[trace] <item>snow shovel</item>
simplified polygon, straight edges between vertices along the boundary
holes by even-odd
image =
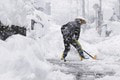
[[[92,59],[96,60],[96,55],[94,56],[90,55],[87,51],[83,50],[83,52],[84,52],[92,58]]]
[[[90,55],[87,51],[83,50],[80,44],[76,39],[75,42],[77,42],[77,43],[81,48],[83,51],[84,52],[88,55],[93,59],[96,60],[96,56],[97,58],[96,54],[95,56]]]

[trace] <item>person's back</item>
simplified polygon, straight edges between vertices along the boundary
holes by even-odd
[[[70,39],[72,39],[74,36],[76,32],[77,29],[79,34],[80,30],[80,23],[79,25],[76,21],[72,21],[70,22],[69,22],[61,27],[61,31],[63,35],[63,37]]]

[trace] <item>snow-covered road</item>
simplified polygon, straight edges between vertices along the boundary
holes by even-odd
[[[49,62],[55,65],[59,65],[61,67],[60,70],[62,72],[66,74],[73,74],[75,76],[75,80],[94,80],[105,77],[106,76],[114,76],[115,72],[112,70],[103,70],[105,69],[98,70],[101,68],[99,67],[98,67],[99,69],[96,69],[97,71],[90,69],[94,66],[99,66],[100,65],[102,64],[98,62],[102,62],[102,60],[98,60],[94,61],[90,60],[92,61],[88,60],[81,61],[79,60],[69,60],[66,62],[61,61],[57,59],[48,59]],[[62,68],[62,67],[66,67],[67,68]],[[103,68],[105,68],[104,66]]]

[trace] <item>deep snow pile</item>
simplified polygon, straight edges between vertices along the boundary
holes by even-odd
[[[48,27],[50,18],[44,13],[39,10],[36,9],[36,5],[38,7],[44,6],[42,5],[45,5],[45,0],[10,0],[12,1],[6,0],[4,0],[0,2],[0,12],[1,10],[0,15],[0,21],[5,25],[12,25],[23,26],[27,28],[29,31],[31,27],[31,19],[35,20],[37,22],[36,27],[37,25],[37,29],[42,30],[43,25],[44,27],[46,30],[46,31],[44,30],[45,33],[47,30],[46,26],[47,27]],[[35,4],[38,3],[40,4]],[[43,33],[42,31],[41,33]]]
[[[120,35],[116,35],[118,36],[110,37],[104,41],[101,42],[95,45],[94,45],[97,49],[99,53],[98,56],[97,54],[99,60],[95,62],[91,62],[91,64],[93,63],[94,65],[90,66],[92,67],[89,67],[91,70],[97,72],[95,71],[100,72],[111,72],[115,74],[111,76],[109,76],[109,75],[99,79],[95,79],[98,80],[114,80],[112,79],[119,80],[120,78],[120,74],[119,69],[120,65],[119,60],[120,62]]]
[[[35,20],[37,22],[34,26],[34,30],[28,31],[27,34],[29,37],[36,39],[40,38],[46,35],[47,34],[48,34],[50,26],[51,26],[50,16],[49,16],[42,12],[35,9],[34,10],[31,14],[27,15],[28,23],[29,21],[28,26],[29,24],[28,29],[32,28],[31,27],[31,19]]]
[[[91,28],[85,30],[84,32],[83,29],[84,25],[82,28],[80,38],[85,41],[91,44],[92,43],[97,43],[103,41],[107,39],[110,39],[112,37],[120,34],[120,30],[119,32],[120,29],[119,24],[120,26],[120,22],[116,21],[104,21],[103,25],[106,24],[107,26],[106,28],[106,26],[102,26],[101,28],[102,32],[101,30],[101,36],[99,35],[96,29],[95,24],[95,23],[87,25]],[[111,31],[110,35],[107,37],[106,37],[105,33],[106,35],[106,31]]]
[[[109,22],[106,22],[108,26],[108,29],[111,30],[112,30],[112,32],[111,36],[119,35],[120,33],[119,29],[120,31],[120,27],[118,26],[120,26],[120,22],[116,21],[110,22],[112,21],[107,21]]]
[[[101,42],[97,44],[98,50],[102,53],[113,56],[120,56],[120,35],[112,37],[111,37],[102,42]]]
[[[43,0],[10,0],[12,1],[6,0],[4,0],[0,2],[0,21],[5,25],[16,25],[21,27],[23,26],[27,28],[27,36],[29,36],[35,39],[36,38],[38,38],[44,36],[49,31],[50,21],[50,17],[43,12],[40,12],[42,11],[36,9],[36,7],[43,7],[41,6],[45,5],[45,1]],[[33,21],[38,22],[34,25],[34,29],[33,31],[29,31],[31,30],[31,20],[35,20]],[[41,4],[36,4],[39,3]]]
[[[37,41],[31,40],[33,39],[28,38],[18,35],[14,36],[13,36],[8,39],[5,42],[1,41],[0,42],[1,46],[0,44],[0,66],[1,64],[0,69],[0,80],[37,80],[42,79],[40,80],[45,80],[45,78],[50,70],[50,65],[46,62],[42,53],[43,53],[40,47],[36,42]]]
[[[50,29],[49,33],[40,39],[38,39],[39,44],[40,44],[42,49],[44,49],[44,53],[45,57],[53,58],[57,57],[55,58],[59,58],[62,50],[62,43],[63,45],[62,40],[62,36],[60,30],[60,26],[58,25],[52,24],[50,28]]]
[[[44,54],[45,48],[41,48],[43,47],[37,43],[40,43],[35,40],[27,37],[26,37],[19,35],[14,35],[7,39],[5,42],[0,40],[0,66],[0,80],[54,80],[58,79],[63,80],[73,80],[74,76],[70,74],[70,75],[65,74],[58,70],[54,71],[53,72],[54,65],[52,65],[45,60],[45,56]],[[54,74],[54,78],[53,76]]]
[[[23,0],[10,0],[12,1],[6,0],[2,0],[0,3],[0,12],[1,10],[0,15],[0,22],[1,20],[3,24],[10,25],[12,24],[21,26],[26,25],[26,20],[27,12],[26,3],[27,1],[24,2]]]

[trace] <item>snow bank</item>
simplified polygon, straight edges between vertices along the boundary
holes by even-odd
[[[0,15],[0,20],[3,24],[8,25],[16,25],[21,26],[30,27],[31,22],[30,24],[31,17],[29,16],[32,15],[32,17],[37,18],[40,23],[41,20],[41,23],[45,26],[47,23],[48,22],[44,19],[48,19],[47,17],[43,17],[46,15],[40,11],[36,9],[36,6],[38,6],[37,2],[38,4],[39,2],[39,7],[43,6],[44,3],[45,5],[45,1],[43,0],[10,0],[12,1],[6,0],[4,0],[0,2],[0,12],[1,10]],[[40,24],[39,26],[41,26]]]
[[[120,35],[112,37],[110,39],[105,41],[101,42],[98,44],[97,45],[98,50],[102,53],[113,56],[120,56]]]
[[[112,35],[116,35],[120,34],[120,26],[119,28],[120,22],[115,21],[113,22],[109,21],[111,22],[108,21],[107,23],[109,31],[110,30],[112,30]]]
[[[0,80],[40,80],[38,79],[42,80],[45,80],[45,78],[47,75],[51,67],[48,65],[44,58],[43,54],[39,45],[33,40],[29,38],[28,38],[18,35],[14,36],[13,36],[9,38],[8,38],[6,42],[0,41],[1,45],[0,46],[0,66],[1,64],[0,69]]]
[[[0,12],[1,10],[0,15],[0,21],[3,21],[1,22],[7,25],[11,25],[12,24],[22,26],[26,24],[27,9],[25,6],[26,5],[24,1],[22,0],[10,0],[12,1],[6,0],[2,0],[0,3]]]
[[[40,39],[38,41],[41,46],[42,49],[44,49],[45,56],[48,58],[60,58],[60,54],[62,53],[63,44],[62,40],[63,42],[62,37],[60,30],[60,26],[56,25],[52,25],[50,29],[49,33]]]
[[[108,24],[107,25],[106,29],[104,25],[102,28],[102,30],[101,37],[96,30],[95,25],[96,24],[90,24],[91,28],[83,32],[83,29],[81,32],[81,36],[80,34],[81,39],[87,41],[89,43],[94,43],[94,44],[105,40],[109,38],[109,37],[105,37],[105,32],[107,31],[111,31],[110,37],[115,36],[115,35],[119,35],[120,33],[120,26],[119,28],[120,22],[116,21],[111,22],[113,21],[105,21],[104,24]]]
[[[49,32],[49,29],[51,26],[50,16],[46,15],[46,14],[37,10],[34,10],[33,14],[29,14],[27,17],[29,24],[28,22],[29,26],[29,29],[31,29],[31,19],[35,20],[37,22],[34,26],[34,30],[31,30],[29,33],[28,31],[28,36],[32,38],[37,39],[42,37]]]
[[[45,60],[45,56],[44,51],[46,51],[44,47],[43,49],[43,46],[39,45],[37,41],[33,39],[29,38],[19,35],[14,35],[7,39],[5,42],[0,40],[0,71],[0,80],[73,80],[74,76],[70,74],[71,75],[67,75],[61,72],[57,69],[56,71],[53,71],[54,65],[50,65],[50,63],[49,63]],[[54,78],[53,76],[54,74]]]
[[[106,39],[105,38],[103,35],[103,37],[98,34],[94,26],[93,28],[89,29],[83,33],[84,32],[81,32],[80,39],[83,39],[81,40],[88,42],[86,43],[94,44],[102,41]]]
[[[102,78],[96,79],[94,80],[111,80],[116,79],[114,80],[118,80],[120,79],[119,75],[120,77],[119,67],[120,67],[119,63],[120,57],[120,35],[118,35],[116,36],[107,38],[106,40],[99,43],[93,46],[96,46],[97,50],[98,48],[99,53],[98,55],[101,59],[95,62],[90,63],[92,64],[92,63],[96,65],[90,66],[89,65],[90,70],[97,72],[105,73],[106,72],[111,72],[115,74],[111,76],[109,76],[109,75]]]

